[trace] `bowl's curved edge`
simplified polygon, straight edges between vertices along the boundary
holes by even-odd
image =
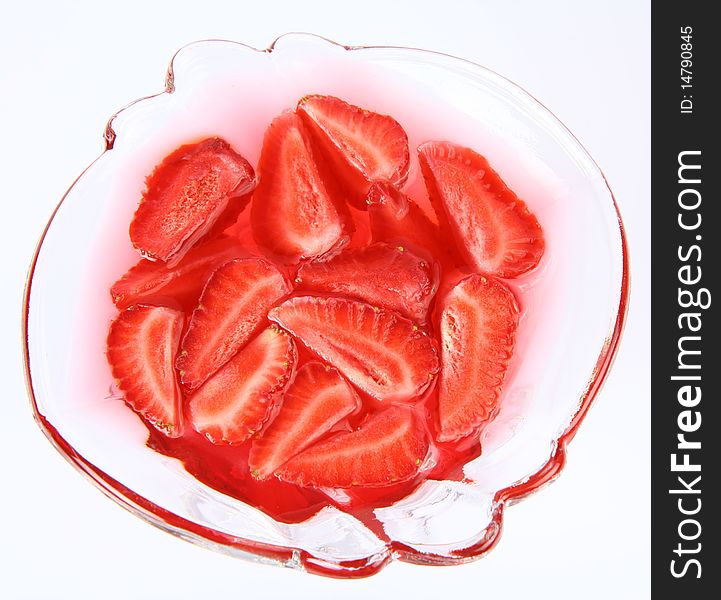
[[[617,202],[604,174],[582,145],[554,114],[527,91],[498,73],[471,61],[440,52],[396,46],[347,46],[317,35],[303,32],[291,32],[279,36],[264,50],[231,40],[213,39],[195,41],[183,46],[173,55],[167,71],[165,89],[161,92],[140,98],[128,104],[109,118],[103,134],[107,147],[75,180],[54,209],[39,239],[28,271],[23,297],[23,310],[21,322],[25,381],[34,419],[40,429],[60,454],[103,493],[124,508],[149,523],[184,540],[210,547],[220,552],[262,558],[277,565],[301,569],[314,574],[339,578],[363,578],[377,573],[394,559],[420,565],[448,565],[465,563],[481,558],[499,542],[502,531],[505,508],[536,492],[559,476],[566,462],[567,446],[574,437],[604,382],[615,357],[627,316],[629,296],[629,261],[626,234]],[[555,443],[555,449],[546,463],[536,472],[524,480],[495,493],[491,520],[479,540],[450,556],[421,552],[403,543],[392,541],[386,543],[386,551],[358,560],[333,563],[321,559],[302,549],[281,547],[228,535],[196,524],[170,512],[138,495],[82,457],[40,413],[35,396],[30,365],[28,330],[30,300],[33,276],[44,240],[58,211],[76,184],[113,146],[117,135],[113,125],[120,114],[137,104],[175,90],[174,64],[178,55],[190,46],[207,43],[222,43],[240,46],[256,52],[270,53],[283,38],[302,36],[317,39],[347,50],[380,49],[414,50],[464,62],[499,77],[542,106],[549,114],[574,140],[602,176],[611,196],[620,232],[623,267],[618,312],[613,328],[599,356],[592,376],[570,424]]]

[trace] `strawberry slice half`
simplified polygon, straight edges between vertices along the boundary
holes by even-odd
[[[195,430],[204,435],[214,444],[235,444],[243,442],[260,429],[270,416],[279,401],[291,378],[297,361],[297,355],[294,343],[290,336],[273,325],[263,331],[237,354],[197,391],[188,400],[189,417]]]
[[[180,390],[177,384],[173,365],[185,317],[181,312],[168,308],[143,305],[136,305],[121,312],[111,324],[107,340],[107,358],[118,387],[124,394],[126,403],[148,423],[169,437],[179,437],[183,431]]]
[[[193,144],[183,145],[165,158],[147,179],[147,186],[130,226],[130,237],[134,247],[146,258],[168,262],[171,266],[179,261],[188,250],[213,227],[227,209],[238,213],[238,207],[232,204],[240,200],[255,186],[255,176],[252,168],[246,159],[234,151],[226,141],[216,137]]]
[[[280,411],[263,433],[261,437],[253,442],[248,461],[252,474],[259,479],[266,479],[291,458],[311,445],[324,435],[337,423],[360,408],[360,399],[347,381],[334,369],[319,362],[309,362],[299,369],[293,382],[284,395]]]
[[[325,160],[332,165],[334,173],[339,180],[350,201],[359,209],[365,210],[365,198],[372,180],[383,180],[395,185],[402,185],[408,177],[410,161],[407,135],[399,123],[392,117],[369,111],[331,96],[311,95],[305,97],[298,103],[297,111],[310,131],[317,146]]]
[[[335,203],[329,194],[319,172],[303,124],[295,113],[285,113],[273,120],[265,134],[258,167],[260,181],[253,195],[251,206],[251,225],[255,241],[266,253],[289,262],[297,262],[302,259],[318,257],[340,249],[350,240],[346,230],[346,208]]]
[[[301,289],[331,293],[365,301],[373,305],[394,310],[416,321],[425,321],[429,305],[438,287],[438,273],[429,262],[400,247],[380,243],[357,249],[346,250],[329,260],[307,263],[297,272],[296,283]]]
[[[432,203],[440,221],[448,226],[462,256],[482,273],[508,278],[518,276],[534,268],[539,262],[544,251],[543,232],[536,218],[524,203],[509,189],[483,156],[468,148],[447,142],[427,142],[419,147],[420,165]]]
[[[439,326],[441,341],[441,371],[438,400],[439,432],[436,438],[442,442],[455,440],[474,432],[479,426],[493,418],[497,412],[500,392],[513,351],[519,316],[519,308],[513,293],[498,280],[475,274],[460,281],[445,297],[442,306]]]
[[[370,416],[356,431],[340,433],[311,447],[293,458],[279,470],[280,479],[302,486],[337,488],[348,488],[354,486],[384,486],[408,480],[417,475],[428,453],[429,443],[421,421],[409,407],[393,406]]]
[[[385,182],[376,182],[371,185],[366,200],[372,236],[373,241],[387,242],[408,247],[415,252],[429,255],[437,260],[448,253],[448,249],[441,242],[440,228],[430,220],[419,206],[412,200],[393,186]]]
[[[270,311],[268,317],[289,331],[311,350],[336,368],[349,380],[364,392],[381,401],[407,400],[420,396],[430,385],[439,369],[439,362],[434,340],[411,321],[390,310],[377,308],[365,303],[346,299],[329,297],[298,296],[290,299]]]
[[[176,363],[184,387],[189,391],[194,390],[244,346],[265,322],[267,311],[292,290],[289,283],[277,269],[263,258],[247,258],[233,260],[221,266],[211,275],[201,295],[198,305],[193,312]]]
[[[192,248],[174,267],[168,267],[165,263],[143,259],[125,273],[111,288],[110,292],[114,303],[121,309],[149,298],[170,298],[182,304],[196,303],[210,274],[222,264],[234,258],[242,256],[246,253],[237,239],[229,237],[221,237]]]

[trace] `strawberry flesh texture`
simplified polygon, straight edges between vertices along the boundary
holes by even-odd
[[[250,203],[252,199],[252,190],[239,197],[234,199],[213,225],[202,238],[200,242],[206,240],[215,238],[224,234],[230,234],[229,230],[236,224],[240,215]]]
[[[242,348],[266,321],[267,311],[281,299],[290,292],[290,286],[282,274],[266,260],[257,258],[233,260],[219,267],[211,276],[202,292],[198,306],[193,312],[176,363],[183,384],[187,391],[193,391]]]
[[[313,352],[332,365],[361,390],[379,401],[407,400],[419,397],[430,385],[439,369],[439,364],[435,341],[411,321],[390,310],[377,308],[365,303],[346,299],[329,297],[299,296],[286,301],[269,312],[269,318],[288,330]]]
[[[329,260],[307,263],[297,273],[296,282],[299,287],[305,290],[330,293],[365,301],[375,306],[392,309],[418,322],[424,322],[438,284],[436,269],[427,261],[402,248],[380,243],[357,249],[346,250]]]
[[[328,192],[315,163],[313,153],[300,117],[293,113],[284,113],[275,119],[266,131],[259,161],[259,183],[253,195],[251,206],[251,225],[255,241],[265,253],[286,263],[294,263],[304,259],[314,258],[338,251],[350,240],[347,230],[347,211],[344,205],[335,202]]]
[[[370,416],[356,431],[340,433],[307,449],[293,458],[279,470],[280,479],[303,486],[334,488],[349,488],[355,486],[386,486],[411,479],[417,475],[428,453],[429,443],[420,419],[407,407],[393,406]]]
[[[212,442],[218,444],[241,444],[262,427],[272,413],[291,379],[297,360],[294,342],[288,334],[271,325],[263,331],[228,362],[188,399],[189,416],[195,430],[204,435]]]
[[[386,242],[407,247],[418,254],[436,261],[443,261],[449,253],[447,246],[441,243],[441,236],[439,227],[429,219],[420,207],[406,195],[386,182],[375,182],[370,188],[366,200],[373,242]]]
[[[183,314],[170,308],[141,305],[136,305],[121,312],[111,324],[107,341],[107,356],[113,376],[124,395],[126,403],[147,422],[169,437],[179,437],[183,431],[181,397],[173,365],[184,321]]]
[[[175,267],[168,267],[165,263],[143,259],[124,274],[111,288],[111,297],[118,308],[122,309],[142,301],[153,300],[171,300],[185,307],[195,305],[208,278],[218,267],[228,261],[246,254],[237,239],[229,237],[220,237],[192,248]]]
[[[483,273],[508,278],[516,277],[534,268],[539,262],[544,251],[544,237],[538,221],[525,204],[505,184],[483,156],[467,148],[447,142],[428,142],[419,146],[419,157],[422,171],[431,201],[439,219],[450,231],[460,253],[470,264]]]
[[[248,461],[252,474],[259,479],[266,479],[291,458],[314,443],[340,421],[360,408],[360,400],[351,385],[334,369],[316,361],[307,363],[299,369],[293,382],[284,395],[280,411],[263,433],[261,437],[253,442]]]
[[[130,237],[134,247],[148,259],[165,261],[171,266],[177,263],[190,248],[210,231],[227,210],[238,214],[255,184],[255,176],[251,165],[221,138],[210,138],[198,143],[182,146],[165,158],[147,179],[147,188],[130,225]]]
[[[332,96],[309,95],[303,98],[297,106],[297,111],[311,134],[314,142],[325,162],[330,165],[341,189],[352,204],[357,208],[365,210],[365,199],[372,181],[383,180],[400,187],[408,177],[410,161],[407,135],[399,123],[391,117],[357,107]]]
[[[441,307],[439,328],[441,340],[441,372],[438,397],[439,431],[436,439],[442,442],[455,440],[468,435],[496,415],[500,392],[513,351],[519,316],[519,308],[513,293],[498,280],[475,274],[460,281],[445,297]]]

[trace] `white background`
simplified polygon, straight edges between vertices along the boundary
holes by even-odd
[[[61,2],[5,3],[0,28],[0,171],[2,290],[0,297],[2,388],[0,400],[0,457],[2,472],[0,499],[0,597],[10,600],[26,598],[367,598],[401,593],[407,598],[483,597],[487,598],[640,599],[649,597],[650,550],[649,231],[650,203],[650,3],[646,1],[425,1],[185,1]],[[168,61],[178,47],[201,38],[228,38],[265,48],[281,32],[311,31],[346,44],[389,44],[428,48],[474,60],[506,76],[534,94],[574,132],[603,169],[620,204],[631,248],[632,299],[626,332],[612,373],[570,448],[568,464],[559,481],[506,512],[505,530],[498,546],[484,559],[464,566],[436,568],[394,563],[369,580],[337,581],[229,558],[175,539],[130,515],[93,488],[52,448],[34,424],[26,397],[21,356],[20,324],[22,288],[34,247],[52,210],[72,181],[102,150],[101,136],[107,117],[133,99],[161,90]]]

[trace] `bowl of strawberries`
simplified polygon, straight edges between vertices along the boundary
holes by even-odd
[[[347,48],[314,36],[293,33],[261,51],[234,42],[204,41],[182,48],[172,60],[164,93],[137,101],[112,117],[105,132],[106,150],[72,185],[47,226],[31,268],[25,302],[26,366],[33,410],[38,424],[58,450],[106,494],[147,521],[185,539],[239,556],[338,577],[367,577],[394,559],[426,564],[456,564],[480,557],[497,543],[506,507],[552,480],[563,467],[566,449],[608,372],[623,326],[629,286],[624,234],[614,199],[599,169],[571,134],[544,108],[514,84],[475,64],[432,52],[399,48]]]

